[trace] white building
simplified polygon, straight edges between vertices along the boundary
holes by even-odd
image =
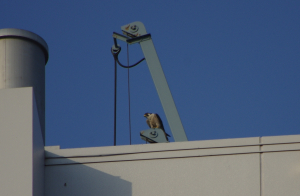
[[[99,195],[112,196],[171,195],[240,196],[298,196],[300,192],[300,135],[268,137],[261,137],[185,142],[164,143],[160,144],[67,149],[61,149],[57,146],[44,147],[44,121],[44,74],[44,67],[48,59],[48,50],[46,42],[38,36],[27,31],[14,29],[1,29],[0,34],[0,156],[0,196],[43,196],[94,196]]]

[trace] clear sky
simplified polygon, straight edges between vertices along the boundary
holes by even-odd
[[[49,47],[49,60],[46,66],[46,145],[59,145],[63,148],[106,146],[113,145],[114,62],[110,50],[113,43],[112,32],[121,32],[120,26],[136,21],[141,21],[151,35],[189,141],[232,138],[300,134],[300,1],[294,0],[281,1],[277,0],[253,0],[173,1],[152,0],[148,1],[88,1],[56,1],[10,0],[0,2],[0,28],[19,28],[31,31],[45,39]],[[167,132],[171,133],[149,71],[145,61],[130,71],[132,144],[145,144],[140,138],[139,132],[148,128],[143,115],[146,111],[160,114]],[[127,70],[118,66],[117,145],[129,145],[127,78]],[[129,46],[130,64],[139,60],[144,56],[138,44]],[[126,44],[119,42],[122,48],[120,59],[126,65]]]

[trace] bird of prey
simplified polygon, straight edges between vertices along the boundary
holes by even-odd
[[[168,140],[169,142],[168,137],[170,137],[170,135],[166,133],[161,119],[159,115],[155,113],[145,113],[144,116],[145,117],[148,119],[146,121],[148,125],[151,128],[158,128],[162,129],[165,135],[167,142]]]

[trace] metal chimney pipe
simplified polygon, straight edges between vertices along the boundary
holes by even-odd
[[[42,131],[43,138],[45,144],[45,66],[48,60],[48,46],[44,39],[37,35],[31,32],[25,30],[9,28],[10,29],[0,29],[0,89],[10,88],[27,87],[33,87]]]

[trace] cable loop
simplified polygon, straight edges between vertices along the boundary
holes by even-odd
[[[112,47],[111,52],[115,60],[121,67],[126,68],[132,68],[139,64],[140,63],[146,59],[144,58],[141,59],[141,60],[134,64],[129,66],[130,65],[126,66],[120,63],[119,58],[118,60],[118,56],[121,50],[121,47],[116,48],[118,49],[113,49]]]

